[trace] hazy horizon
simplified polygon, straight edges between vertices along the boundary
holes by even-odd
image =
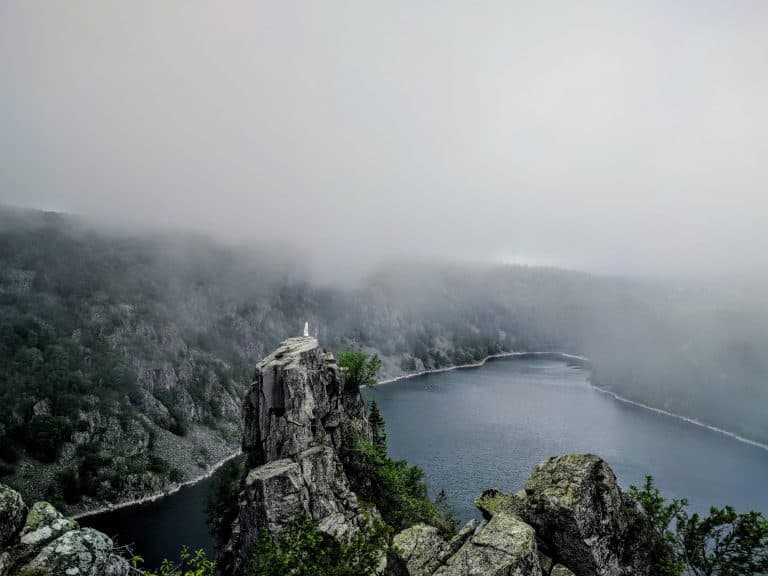
[[[105,222],[194,230],[230,241],[292,245],[318,267],[331,271],[399,258],[513,262],[619,275],[664,276],[762,275],[768,269],[766,215],[768,103],[768,4],[761,2],[546,2],[536,3],[490,2],[476,8],[464,3],[187,3],[32,2],[9,0],[0,9],[0,203],[77,214]]]

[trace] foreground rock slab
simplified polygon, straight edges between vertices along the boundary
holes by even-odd
[[[473,576],[494,575],[517,576],[541,576],[542,572],[539,562],[534,529],[518,518],[505,514],[496,514],[453,555],[446,560],[446,565],[435,572],[435,576]]]
[[[12,576],[26,574],[53,576],[126,576],[134,572],[128,562],[117,554],[112,540],[102,533],[89,528],[81,529],[76,521],[65,517],[48,502],[38,502],[28,511],[19,493],[0,483],[0,532],[2,539],[0,546],[0,576]]]

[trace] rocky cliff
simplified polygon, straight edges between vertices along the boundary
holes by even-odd
[[[64,516],[48,502],[37,502],[29,510],[19,493],[0,483],[0,576],[32,575],[69,576],[127,576],[135,572],[127,561],[118,554],[111,539],[102,533],[89,528],[80,528],[77,522]]]
[[[321,348],[313,337],[289,338],[257,366],[253,382],[245,398],[243,409],[243,451],[246,455],[248,468],[239,501],[239,512],[232,528],[230,541],[219,556],[225,573],[240,574],[251,552],[252,542],[266,529],[277,536],[290,520],[304,513],[314,520],[322,531],[336,537],[344,537],[354,533],[372,511],[363,512],[346,476],[339,456],[344,432],[351,429],[363,437],[370,436],[363,402],[358,391],[345,390],[344,378],[332,354]]]
[[[347,429],[365,437],[371,436],[360,393],[345,386],[345,377],[332,356],[310,337],[288,339],[258,365],[243,407],[243,448],[248,462],[229,543],[218,554],[224,574],[242,575],[254,541],[267,529],[277,538],[292,519],[302,514],[311,517],[323,532],[342,539],[354,533],[377,510],[360,505],[340,458],[342,437]],[[628,502],[608,465],[595,455],[571,455],[552,458],[538,465],[522,492],[507,495],[495,490],[486,491],[476,501],[484,520],[472,520],[449,540],[435,527],[419,523],[393,536],[393,547],[382,560],[379,573],[389,576],[478,576],[482,575],[579,576],[649,576],[656,573],[651,553],[639,530],[624,512]]]

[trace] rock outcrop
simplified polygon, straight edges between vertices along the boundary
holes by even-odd
[[[76,521],[65,517],[48,502],[37,502],[28,510],[19,493],[0,483],[0,576],[14,576],[18,574],[37,574],[51,576],[127,576],[134,572],[128,562],[116,553],[112,540],[102,533],[89,528],[81,529]]]
[[[600,576],[648,576],[659,573],[646,543],[628,523],[622,509],[628,503],[608,465],[596,455],[576,454],[551,458],[538,465],[522,491],[514,494],[505,494],[495,489],[485,491],[475,502],[484,517],[484,522],[470,524],[462,530],[463,542],[457,550],[441,537],[436,529],[422,525],[412,527],[395,536],[394,543],[398,551],[390,566],[390,576],[460,576],[493,575]]]
[[[243,450],[247,458],[247,469],[242,481],[236,517],[229,540],[218,555],[223,574],[244,575],[254,542],[266,530],[278,537],[291,520],[302,514],[311,517],[322,531],[336,537],[352,536],[376,509],[362,510],[340,458],[345,434],[352,433],[370,439],[371,435],[360,393],[349,387],[333,356],[310,337],[289,338],[258,365],[243,407]],[[608,465],[595,455],[574,455],[554,457],[538,465],[522,491],[508,495],[496,489],[487,490],[475,500],[484,520],[472,520],[451,539],[446,539],[437,528],[420,523],[396,534],[379,572],[392,576],[647,576],[658,573],[636,526],[628,526],[624,508],[628,503]]]
[[[535,528],[540,538],[548,543],[555,552],[559,560],[578,575],[617,576],[623,574],[645,574],[644,567],[636,565],[623,566],[623,560],[627,555],[627,541],[622,536],[626,532],[625,519],[622,514],[624,499],[613,472],[603,460],[593,455],[567,455],[548,459],[537,466],[525,486],[525,497],[519,508],[521,516]],[[640,543],[635,542],[631,544],[636,548]]]
[[[321,530],[336,537],[354,533],[373,511],[363,512],[345,474],[339,454],[344,433],[351,431],[366,438],[371,436],[365,416],[365,406],[358,392],[345,389],[345,380],[332,354],[321,348],[313,337],[298,337],[287,340],[257,366],[252,384],[246,396],[243,409],[243,448],[248,468],[239,498],[239,512],[232,528],[231,540],[218,557],[225,573],[242,574],[254,540],[266,530],[278,536],[290,520],[303,513],[312,518]]]

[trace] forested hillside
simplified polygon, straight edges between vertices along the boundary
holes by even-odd
[[[599,277],[553,269],[501,266],[400,263],[383,266],[354,287],[316,283],[302,273],[301,260],[285,251],[227,246],[205,238],[181,233],[107,231],[75,218],[56,214],[4,209],[0,218],[0,465],[4,480],[32,498],[53,497],[75,508],[139,496],[192,476],[237,447],[240,399],[256,362],[286,337],[298,334],[306,320],[323,345],[336,351],[355,345],[382,355],[385,375],[472,361],[498,351],[557,350],[588,355],[595,362],[594,382],[627,396],[711,422],[759,440],[768,440],[767,387],[768,316],[760,287],[723,283],[675,285]]]

